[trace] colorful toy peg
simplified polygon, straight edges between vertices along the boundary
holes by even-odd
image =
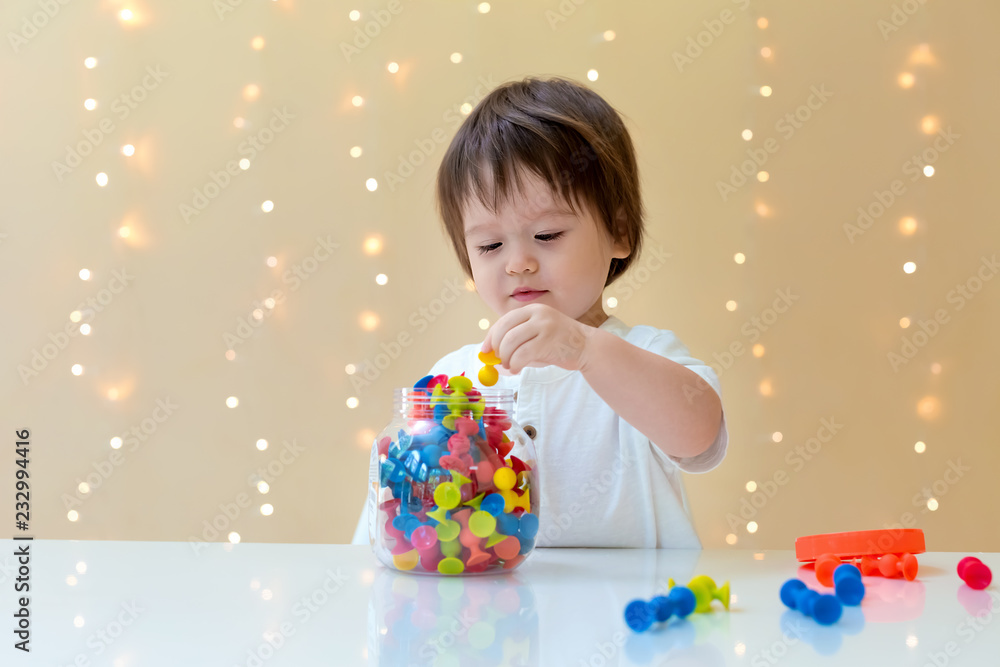
[[[435,528],[426,524],[418,527],[414,530],[411,536],[410,541],[414,548],[419,552],[426,551],[435,547],[438,542],[438,536]]]
[[[843,605],[854,606],[860,605],[865,595],[866,590],[861,580],[860,573],[857,577],[851,576],[844,576],[835,582],[835,596]]]
[[[859,566],[861,573],[865,576],[873,576],[881,574],[878,569],[878,557],[867,555],[862,557]]]
[[[410,550],[401,554],[393,555],[392,558],[394,566],[401,571],[406,571],[414,569],[419,561],[419,552],[415,549],[410,549]]]
[[[834,585],[836,583],[845,577],[852,577],[860,580],[862,575],[861,571],[856,565],[849,563],[843,563],[834,570],[833,577]]]
[[[433,519],[439,523],[442,523],[448,520],[448,512],[447,508],[441,507],[436,507],[435,509],[426,513],[426,516]]]
[[[491,482],[493,472],[498,469],[504,467],[504,463],[494,448],[490,447],[487,441],[480,437],[476,437],[474,440],[481,454],[486,460],[481,460],[478,465],[478,469],[484,470],[484,475],[487,470],[489,474],[488,482]]]
[[[481,502],[485,495],[484,493],[479,493],[479,494],[461,503],[466,506],[471,507],[478,512],[481,508]],[[462,487],[465,488],[470,488],[468,487]]]
[[[461,527],[457,521],[450,520],[446,520],[439,523],[435,528],[438,539],[442,544],[442,553],[444,549],[444,543],[454,542],[460,533]]]
[[[513,489],[516,482],[516,473],[510,468],[503,467],[498,469],[494,472],[493,481],[496,488],[502,491],[507,491]]]
[[[902,576],[910,582],[916,578],[918,571],[918,563],[916,557],[910,553],[903,553],[901,557],[894,554],[886,554],[880,557],[870,555],[862,557],[860,564],[861,573],[865,576],[884,576],[890,578]]]
[[[492,548],[495,554],[500,558],[504,560],[509,560],[518,556],[522,550],[522,543],[515,537],[509,536],[494,544]]]
[[[513,471],[518,475],[526,471],[530,471],[531,470],[530,466],[529,466],[516,456],[511,455],[509,458],[510,462],[510,466]]]
[[[674,613],[680,618],[684,618],[694,612],[697,602],[693,592],[688,588],[684,586],[676,586],[670,590],[667,597],[674,602]]]
[[[465,563],[470,566],[474,566],[489,560],[490,556],[487,552],[482,551],[481,547],[482,539],[474,534],[468,526],[469,516],[463,514],[459,520],[461,527],[458,542],[469,550],[469,555]]]
[[[524,540],[534,540],[537,534],[539,527],[539,520],[537,516],[526,511],[519,518],[518,536]]]
[[[835,595],[820,594],[810,589],[801,581],[797,579],[790,579],[782,585],[779,595],[783,603],[791,609],[799,611],[812,618],[821,625],[830,625],[836,622],[842,616],[842,605]]]
[[[440,374],[436,376],[432,376],[425,386],[425,388],[434,391],[435,387],[439,386],[443,387],[448,385],[449,377],[445,374]]]
[[[485,543],[486,548],[491,548],[501,541],[505,540],[508,536],[502,534],[498,532],[494,532],[487,538],[486,545]]]
[[[495,351],[491,350],[488,352],[480,352],[478,355],[480,361],[485,364],[478,374],[478,378],[481,384],[485,386],[494,386],[498,380],[499,374],[495,366],[503,362],[496,356]]]
[[[504,512],[496,516],[497,525],[496,526],[496,531],[504,535],[512,536],[517,534],[519,529],[519,519],[512,514]]]
[[[478,488],[488,488],[492,485],[495,468],[493,464],[487,460],[482,460],[477,464],[475,477],[477,482]],[[494,458],[498,458],[494,452],[488,448],[480,447],[481,451],[485,450],[490,452]]]
[[[666,622],[670,617],[675,615],[679,618],[684,618],[694,611],[696,602],[694,594],[686,587],[678,586],[671,589],[668,596],[657,596],[648,602],[641,600],[634,600],[627,605],[624,614],[626,623],[634,632],[643,632],[649,628],[653,622]]]
[[[861,579],[862,575],[858,567],[849,563],[843,563],[834,570],[833,577],[836,598],[844,605],[855,606],[860,604],[864,597],[866,591]]]
[[[490,493],[481,501],[479,509],[487,512],[496,517],[500,515],[504,511],[505,503],[504,497],[497,493]]]
[[[459,472],[454,470],[449,471],[452,478],[452,483],[459,487],[464,486],[462,485],[470,484],[472,480]]]
[[[990,568],[983,563],[978,558],[969,556],[960,560],[957,567],[958,576],[971,588],[977,590],[985,589],[991,583],[992,575]]]
[[[529,489],[525,489],[520,495],[516,492],[512,490],[504,490],[499,493],[504,499],[505,503],[504,507],[504,511],[509,513],[519,508],[526,512],[530,512],[530,493]]]
[[[457,471],[466,476],[470,471],[470,467],[463,457],[450,454],[442,456],[439,460],[439,465],[443,468],[449,471]]]
[[[918,563],[916,557],[909,553],[905,553],[900,557],[893,554],[887,554],[881,557],[878,562],[879,571],[884,577],[891,578],[902,576],[908,581],[912,581],[916,578],[918,570]]]
[[[448,381],[448,385],[451,389],[464,395],[466,391],[472,388],[473,384],[471,380],[463,375],[451,377]]]
[[[402,462],[395,458],[388,458],[380,464],[380,480],[381,486],[388,486],[400,482],[406,478],[406,471]]]
[[[834,587],[834,581],[833,575],[835,570],[842,562],[838,556],[830,553],[826,553],[818,557],[815,562],[815,575],[820,584],[826,587]]]
[[[711,603],[713,599],[719,600],[727,611],[729,608],[730,597],[728,581],[721,588],[717,588],[714,580],[705,575],[698,575],[690,580],[687,586],[695,596],[697,604],[694,611],[698,613],[705,613],[711,611]],[[668,582],[668,587],[672,589],[676,585],[672,577]]]
[[[487,538],[495,532],[496,524],[496,517],[485,511],[476,511],[468,519],[469,530],[478,538]]]
[[[459,559],[455,557],[445,557],[438,564],[438,571],[442,574],[459,574],[463,572],[465,568],[464,563]]]
[[[439,508],[452,509],[458,506],[461,501],[461,492],[459,486],[452,482],[446,482],[439,485],[435,490],[433,494],[434,500]]]

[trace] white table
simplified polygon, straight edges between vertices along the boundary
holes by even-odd
[[[545,667],[592,665],[882,665],[1000,665],[1000,592],[996,583],[984,592],[967,588],[953,571],[962,554],[930,553],[921,555],[918,581],[865,577],[868,593],[860,608],[849,608],[839,623],[825,628],[782,606],[777,593],[783,581],[795,575],[819,589],[810,569],[800,569],[791,552],[540,549],[512,574],[487,577],[447,578],[397,574],[380,567],[367,547],[340,545],[210,544],[195,550],[188,543],[37,541],[30,542],[30,655],[14,649],[13,616],[17,604],[15,547],[26,543],[5,539],[0,564],[0,613],[7,619],[0,659],[2,665],[224,666],[399,665],[537,665]],[[695,574],[711,575],[719,584],[731,581],[732,610],[696,615],[641,634],[633,634],[623,623],[622,610],[634,597],[648,598],[665,589],[668,576],[684,584]],[[1000,574],[1000,554],[984,554],[981,559]]]

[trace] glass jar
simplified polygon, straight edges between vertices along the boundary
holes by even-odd
[[[467,377],[426,376],[413,387],[394,389],[394,418],[375,439],[371,452],[368,509],[370,542],[378,559],[389,568],[423,574],[478,574],[507,571],[516,568],[534,548],[539,522],[539,479],[533,442],[511,417],[515,397],[510,390],[476,390]]]

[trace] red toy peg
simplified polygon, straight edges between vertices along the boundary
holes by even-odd
[[[959,561],[957,568],[958,575],[969,587],[977,590],[981,590],[985,588],[991,583],[992,575],[990,568],[981,562],[978,558],[972,557],[965,557]]]

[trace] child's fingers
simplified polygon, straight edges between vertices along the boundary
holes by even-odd
[[[497,355],[503,360],[506,359],[499,353],[499,349],[503,342],[503,340],[509,330],[530,318],[530,311],[527,307],[517,309],[509,312],[500,317],[490,328],[487,333],[481,348],[481,352],[487,352],[491,350],[497,351]]]
[[[528,343],[536,338],[539,333],[536,327],[531,326],[529,322],[525,321],[519,323],[507,331],[499,345],[498,356],[502,359],[504,367],[513,372],[517,372],[525,365],[531,361],[531,350],[523,347]]]

